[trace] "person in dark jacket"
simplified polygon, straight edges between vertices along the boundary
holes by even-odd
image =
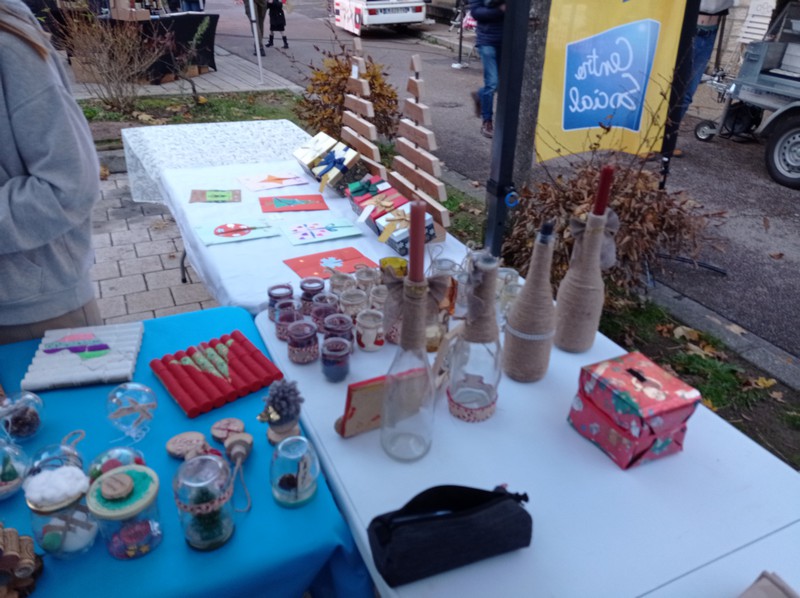
[[[484,85],[477,92],[473,92],[473,98],[476,108],[476,114],[482,118],[481,134],[489,138],[493,137],[493,112],[494,96],[498,84],[499,66],[501,59],[502,42],[505,11],[505,0],[470,0],[469,8],[472,15],[477,22],[476,35],[476,43],[483,67]]]
[[[251,22],[255,20],[257,28],[258,44],[254,48],[253,55],[260,53],[261,56],[266,56],[263,44],[263,35],[264,23],[267,12],[267,5],[266,0],[253,0],[253,6],[255,13],[255,19],[250,15],[250,4],[249,0],[234,0],[236,4],[244,5],[246,15]]]
[[[283,49],[289,49],[288,42],[286,35],[284,34],[285,30],[286,20],[282,0],[267,0],[267,8],[269,15],[270,29],[270,33],[266,47],[272,47],[275,33],[278,32],[282,33]]]

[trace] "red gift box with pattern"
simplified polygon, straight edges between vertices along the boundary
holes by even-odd
[[[379,231],[376,223],[377,219],[395,210],[409,201],[406,197],[378,176],[374,175],[357,183],[351,184],[346,192],[354,211],[360,216],[367,207],[373,206],[370,214],[366,221],[367,225],[378,235]]]
[[[681,451],[686,431],[686,423],[701,399],[699,391],[670,374],[639,352],[632,352],[616,358],[582,367],[579,379],[579,390],[573,401],[568,420],[573,427],[609,455],[615,463],[624,469]]]

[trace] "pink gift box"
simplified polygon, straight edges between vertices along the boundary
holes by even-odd
[[[640,353],[635,352],[581,368],[578,393],[573,401],[568,420],[576,430],[603,450],[623,469],[672,454],[682,450],[687,421],[701,399],[700,392],[671,375]]]

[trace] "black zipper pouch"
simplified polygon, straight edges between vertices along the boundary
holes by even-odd
[[[513,494],[499,487],[492,491],[459,486],[448,485],[434,487],[420,493],[400,509],[374,517],[367,529],[375,565],[390,587],[394,587],[530,545],[533,526],[532,517],[521,504],[528,501],[528,494]]]

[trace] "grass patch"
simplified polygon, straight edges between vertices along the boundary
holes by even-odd
[[[170,124],[176,124],[286,119],[302,126],[292,109],[298,97],[287,91],[271,91],[267,92],[208,94],[205,102],[196,106],[188,96],[143,97],[137,98],[136,111],[163,120]],[[109,110],[97,100],[83,100],[79,102],[88,121],[118,121],[135,120],[120,113]]]
[[[705,399],[718,409],[729,407],[749,407],[760,398],[760,393],[753,389],[743,388],[744,380],[738,367],[712,358],[694,354],[680,353],[673,356],[670,360],[671,364],[679,374],[686,376],[688,382],[697,388]]]
[[[600,331],[611,338],[621,339],[626,338],[634,344],[638,342],[651,343],[658,335],[657,326],[675,322],[666,311],[652,302],[636,303],[629,301],[612,301],[613,306],[604,310],[600,325]]]
[[[783,414],[783,418],[787,425],[791,428],[795,430],[800,430],[800,412],[794,411],[788,411]]]
[[[446,185],[447,199],[442,203],[451,213],[451,226],[447,231],[464,244],[471,242],[478,245],[482,245],[486,220],[486,216],[483,202],[469,195],[454,187]]]

